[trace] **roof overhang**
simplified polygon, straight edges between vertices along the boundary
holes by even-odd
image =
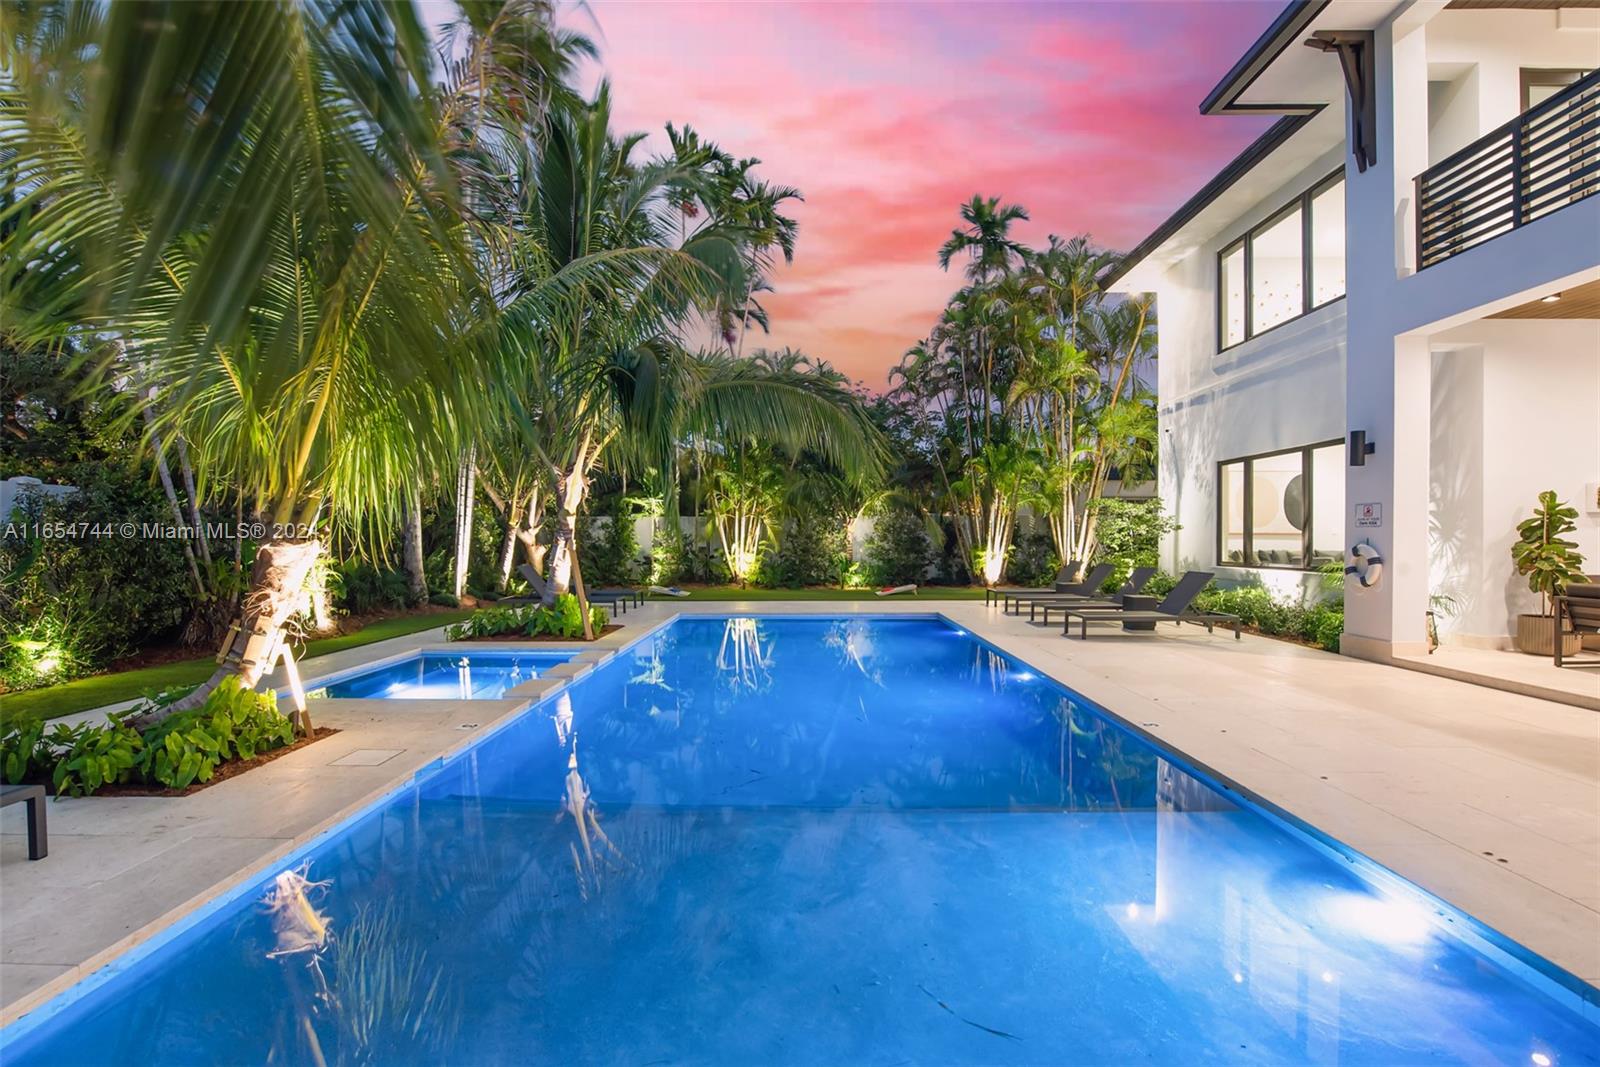
[[[1139,263],[1167,245],[1211,207],[1234,191],[1240,181],[1331,106],[1329,118],[1343,117],[1346,87],[1338,58],[1301,44],[1317,32],[1374,30],[1412,0],[1292,0],[1206,97],[1199,107],[1205,115],[1274,114],[1284,116],[1238,156],[1155,231],[1103,276],[1101,285],[1109,289],[1131,272]]]
[[[1245,149],[1159,227],[1100,277],[1103,291],[1155,291],[1155,276],[1215,237],[1239,217],[1278,193],[1283,185],[1314,164],[1343,140],[1342,110],[1317,108],[1308,112],[1282,117]]]
[[[1292,0],[1289,4],[1203,100],[1199,109],[1206,115],[1259,112],[1263,111],[1285,113],[1299,109],[1300,105],[1290,101],[1244,101],[1240,99],[1292,42],[1310,33],[1310,25],[1332,0]]]

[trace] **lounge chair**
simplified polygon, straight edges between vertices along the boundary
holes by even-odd
[[[1030,622],[1035,621],[1036,608],[1043,608],[1043,623],[1049,624],[1051,611],[1079,607],[1096,607],[1121,608],[1124,597],[1139,594],[1157,571],[1157,567],[1139,567],[1133,569],[1126,581],[1109,597],[1094,595],[1066,595],[1060,600],[1038,600],[1030,602]]]
[[[1555,634],[1553,663],[1557,668],[1564,665],[1562,630],[1562,619],[1567,620],[1571,625],[1572,632],[1579,634],[1600,634],[1600,582],[1569,584],[1561,594],[1554,598],[1554,618]],[[1585,659],[1574,663],[1579,666],[1600,666],[1600,661]]]
[[[641,587],[606,587],[593,590],[586,590],[586,594],[592,600],[598,597],[619,597],[627,604],[642,606],[645,602],[646,590]]]
[[[1088,621],[1111,621],[1142,628],[1147,624],[1152,631],[1156,623],[1164,621],[1187,622],[1205,626],[1209,634],[1218,623],[1230,623],[1236,638],[1240,637],[1239,618],[1231,614],[1190,610],[1192,601],[1212,579],[1212,573],[1191,571],[1185,574],[1166,597],[1154,609],[1104,608],[1083,606],[1064,608],[1063,637],[1069,634],[1073,619],[1080,621],[1080,637],[1086,640]]]
[[[1071,561],[1064,564],[1057,573],[1052,587],[999,587],[985,589],[986,606],[998,601],[1004,606],[1005,599],[1011,595],[1030,592],[1039,593],[1061,590],[1064,586],[1072,584],[1081,567],[1080,561]]]
[[[30,860],[40,860],[48,854],[47,818],[45,810],[45,789],[39,785],[2,785],[0,789],[0,808],[16,803],[26,804],[28,855]]]
[[[1030,591],[1011,595],[1007,598],[1010,608],[1019,614],[1021,606],[1025,603],[1060,600],[1067,597],[1099,597],[1101,588],[1114,569],[1114,563],[1106,562],[1095,565],[1081,581],[1058,587],[1051,591]]]

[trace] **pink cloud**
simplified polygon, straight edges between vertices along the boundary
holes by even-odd
[[[692,125],[738,155],[761,157],[764,177],[800,187],[807,199],[792,211],[801,224],[796,261],[775,271],[775,291],[762,298],[773,318],[772,334],[746,343],[799,346],[879,389],[905,349],[925,334],[961,277],[938,269],[936,250],[957,223],[957,207],[976,193],[1024,204],[1033,218],[1019,229],[1026,241],[1087,231],[1110,247],[1131,247],[1264,127],[1265,120],[1200,117],[1197,102],[1278,9],[1270,3],[1179,2],[927,4],[677,3],[595,0],[605,74],[613,83],[618,123],[624,129],[658,131],[666,121]]]

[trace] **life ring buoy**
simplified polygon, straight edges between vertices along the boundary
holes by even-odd
[[[1381,581],[1384,561],[1376,547],[1365,541],[1352,546],[1344,573],[1348,576],[1355,576],[1362,588],[1372,588]]]

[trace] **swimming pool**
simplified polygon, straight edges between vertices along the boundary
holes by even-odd
[[[7,1067],[68,1063],[186,1064],[208,1062],[532,1063],[1480,1062],[1593,1064],[1600,1035],[1552,967],[1497,951],[1469,919],[1229,795],[1049,680],[938,619],[680,618],[311,848],[296,862],[121,965],[97,987],[54,1003],[1,1033]]]
[[[510,688],[543,675],[550,667],[570,661],[578,654],[576,650],[543,651],[419,653],[398,662],[344,676],[313,688],[308,695],[341,698],[423,699],[494,699],[503,697]]]

